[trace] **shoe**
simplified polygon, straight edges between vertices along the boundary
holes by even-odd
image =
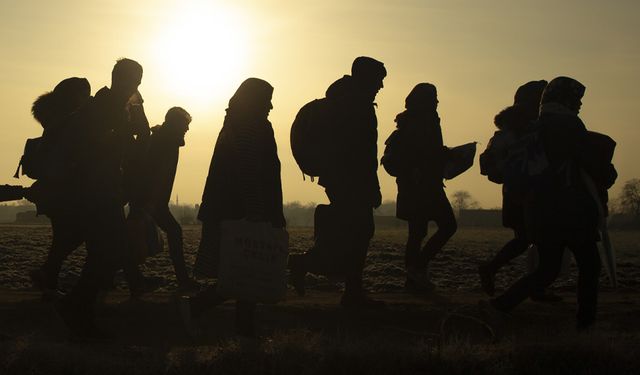
[[[386,303],[384,301],[372,299],[363,293],[357,294],[349,293],[345,293],[341,298],[340,304],[343,308],[356,309],[383,309],[386,307]]]
[[[490,296],[494,296],[495,292],[495,275],[487,270],[485,265],[483,265],[478,267],[478,273],[480,277],[481,286],[483,290],[486,294]]]
[[[179,296],[177,300],[178,306],[178,310],[184,327],[186,332],[190,338],[195,339],[201,336],[202,331],[196,319],[193,315],[191,307],[191,298],[187,296]]]
[[[560,296],[547,291],[543,291],[543,293],[539,294],[531,295],[530,297],[532,301],[544,303],[555,303],[562,302],[564,298]]]
[[[305,296],[306,292],[305,277],[306,279],[306,271],[302,269],[299,261],[298,263],[299,258],[295,257],[292,257],[290,263],[289,283],[293,286],[298,296],[301,297]]]

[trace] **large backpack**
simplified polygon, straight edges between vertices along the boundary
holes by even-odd
[[[24,151],[15,173],[13,177],[18,179],[20,176],[20,170],[24,176],[25,175],[33,179],[37,179],[41,178],[46,168],[47,157],[44,142],[44,136],[27,139],[25,143]]]
[[[504,172],[508,154],[508,149],[512,146],[515,139],[512,132],[510,132],[499,130],[491,138],[484,152],[480,154],[479,158],[480,170],[481,175],[487,176],[490,181],[499,184],[504,183]]]
[[[292,125],[290,135],[290,141],[293,155],[297,163],[304,175],[314,177],[323,175],[326,171],[331,159],[331,151],[335,146],[335,141],[334,131],[336,124],[336,120],[337,112],[335,103],[326,98],[314,100],[304,105],[299,111]]]
[[[402,142],[402,134],[397,128],[390,135],[385,142],[385,147],[383,155],[380,162],[383,167],[388,174],[394,177],[400,176],[406,168],[407,164],[404,155],[404,148]]]

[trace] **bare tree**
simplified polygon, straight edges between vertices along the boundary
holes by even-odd
[[[628,181],[624,184],[619,200],[620,210],[623,212],[631,214],[636,217],[640,217],[640,179],[636,178]]]
[[[468,191],[462,190],[454,192],[452,196],[453,198],[451,203],[453,208],[456,210],[471,209],[479,208],[479,204],[471,195]]]

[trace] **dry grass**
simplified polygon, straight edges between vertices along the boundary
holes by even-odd
[[[369,287],[390,304],[386,311],[356,313],[344,311],[336,306],[340,285],[320,277],[309,277],[310,295],[302,299],[291,296],[284,304],[261,307],[258,313],[262,339],[255,341],[240,340],[233,335],[233,305],[227,304],[207,315],[205,322],[205,338],[194,343],[184,334],[168,293],[174,289],[172,269],[167,253],[150,260],[146,272],[164,277],[169,281],[164,291],[139,304],[121,303],[125,292],[116,292],[99,313],[100,324],[114,333],[117,339],[106,343],[80,343],[68,341],[63,326],[52,316],[52,310],[28,290],[27,271],[42,261],[50,239],[50,228],[0,226],[0,281],[5,289],[0,291],[0,344],[0,374],[329,374],[637,374],[640,367],[640,353],[637,344],[640,340],[640,246],[638,232],[615,232],[612,237],[618,253],[622,290],[611,291],[604,278],[598,327],[594,332],[578,335],[573,328],[575,269],[554,287],[567,301],[558,305],[523,304],[506,325],[506,336],[495,341],[475,319],[481,317],[474,304],[481,296],[475,272],[476,264],[497,249],[510,235],[509,231],[461,229],[434,264],[434,277],[441,294],[427,297],[406,295],[401,291],[403,279],[402,263],[405,232],[396,230],[379,230],[373,241],[365,275]],[[76,278],[84,257],[82,248],[66,264],[61,276],[63,284],[68,285]],[[311,245],[311,230],[292,228],[291,233],[292,252],[303,251]],[[523,273],[523,258],[500,272],[498,285],[503,287]],[[193,260],[199,237],[199,227],[185,227],[185,240],[188,262]]]

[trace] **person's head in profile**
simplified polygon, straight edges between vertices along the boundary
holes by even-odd
[[[164,124],[163,122],[163,127],[169,136],[177,142],[182,147],[185,143],[184,139],[192,119],[191,115],[184,109],[180,107],[173,107],[166,112]]]
[[[437,91],[436,86],[430,83],[419,83],[414,87],[405,100],[405,108],[410,111],[415,112],[421,112],[429,113],[436,112],[438,104]]]
[[[126,102],[130,100],[133,95],[137,93],[138,88],[141,83],[143,72],[142,66],[136,61],[127,58],[123,58],[118,60],[114,66],[112,71],[111,90],[116,94],[118,98]]]
[[[548,83],[543,92],[541,102],[541,109],[549,111],[553,110],[557,112],[564,111],[571,114],[577,115],[581,109],[582,103],[582,98],[586,90],[585,86],[578,81],[569,77],[560,76],[555,78]]]
[[[514,105],[522,109],[529,120],[533,120],[537,117],[543,92],[548,83],[546,80],[538,80],[534,81],[530,81],[518,87],[514,96]]]
[[[370,57],[360,56],[353,61],[351,69],[351,75],[357,87],[362,91],[366,98],[372,102],[374,101],[377,94],[384,86],[383,81],[387,74],[386,68],[385,68],[383,63]]]
[[[274,88],[266,81],[258,78],[247,78],[238,88],[230,100],[227,112],[228,115],[236,118],[262,119],[266,119],[273,106],[271,102]]]
[[[55,86],[54,90],[44,94],[37,98],[34,102],[31,109],[34,118],[46,129],[52,126],[59,122],[76,111],[86,103],[91,96],[91,87],[89,81],[85,78],[71,77],[63,80]]]

